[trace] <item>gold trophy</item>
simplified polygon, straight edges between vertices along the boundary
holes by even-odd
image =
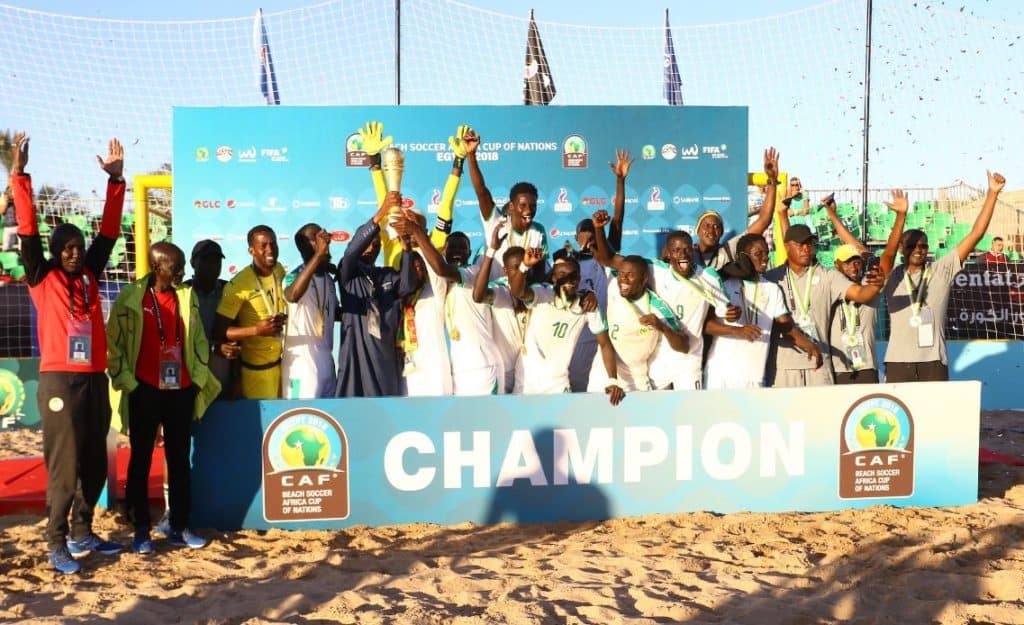
[[[393,191],[400,192],[401,188],[401,183],[404,171],[404,155],[402,151],[393,147],[388,147],[381,155],[381,167],[385,182],[386,187],[389,192]],[[396,237],[397,233],[392,226],[395,221],[400,218],[401,206],[395,206],[389,211],[388,222],[388,232],[392,237]]]

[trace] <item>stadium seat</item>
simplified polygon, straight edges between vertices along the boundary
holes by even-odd
[[[4,252],[0,252],[0,266],[4,271],[9,272],[22,263],[18,252],[14,251],[6,251]]]
[[[976,250],[986,252],[990,250],[992,242],[993,235],[989,234],[985,234],[975,247]]]
[[[19,265],[10,270],[9,274],[11,278],[17,281],[21,281],[25,279],[26,271],[25,266]]]

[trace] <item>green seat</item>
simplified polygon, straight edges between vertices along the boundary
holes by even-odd
[[[993,235],[989,234],[985,234],[981,239],[976,246],[976,250],[986,252],[990,250],[992,242]]]
[[[9,271],[22,263],[18,252],[14,251],[6,251],[4,252],[0,252],[0,266],[5,271]]]
[[[830,249],[817,252],[817,259],[820,265],[827,268],[832,268],[834,265],[834,251]]]
[[[935,213],[932,217],[932,223],[937,226],[940,226],[945,228],[949,228],[953,225],[954,221],[953,215],[949,213]]]
[[[1006,252],[1007,259],[1012,262],[1017,262],[1021,260],[1021,255],[1014,250],[1010,250]]]
[[[945,245],[947,238],[947,233],[945,228],[930,225],[925,230],[928,237],[930,246],[934,247],[943,246]]]
[[[11,269],[9,273],[12,278],[17,281],[21,281],[25,279],[26,274],[26,270],[24,266],[18,265]]]
[[[871,225],[868,229],[868,239],[874,241],[882,241],[887,240],[891,228],[881,225]]]

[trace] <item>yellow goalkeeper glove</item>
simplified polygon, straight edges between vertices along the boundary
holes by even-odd
[[[463,139],[464,137],[471,129],[468,125],[460,125],[457,129],[455,136],[449,136],[449,143],[455,158],[454,166],[461,171],[463,166],[463,162],[467,155],[467,147]]]
[[[358,129],[360,135],[363,142],[363,149],[368,155],[373,156],[378,155],[393,142],[393,136],[389,136],[382,138],[383,132],[383,124],[379,122],[375,122],[371,121],[366,123],[365,127]]]

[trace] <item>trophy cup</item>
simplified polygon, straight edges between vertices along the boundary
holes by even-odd
[[[404,154],[397,148],[390,147],[381,153],[381,167],[385,182],[386,187],[389,192],[393,191],[400,192],[402,178],[404,171]],[[388,219],[387,232],[393,238],[397,237],[397,231],[393,228],[392,223],[400,218],[401,206],[395,206],[390,209]]]

